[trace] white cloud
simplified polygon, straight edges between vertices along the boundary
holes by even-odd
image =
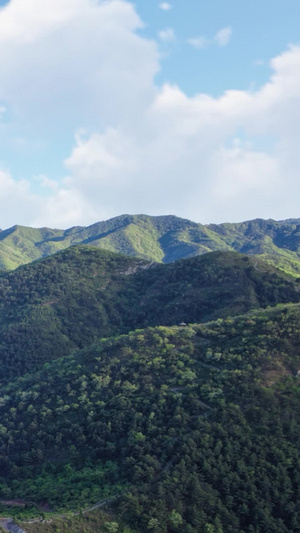
[[[126,212],[157,214],[172,213],[203,222],[221,222],[227,220],[239,220],[261,216],[279,218],[299,216],[300,172],[299,142],[300,138],[300,48],[294,46],[274,59],[271,64],[273,72],[269,81],[258,90],[246,91],[231,90],[216,98],[200,93],[190,98],[179,87],[170,85],[157,87],[154,81],[159,68],[158,44],[141,37],[135,32],[142,24],[131,4],[120,0],[97,2],[93,0],[43,0],[42,6],[34,0],[11,0],[7,7],[0,10],[0,103],[9,108],[12,119],[8,125],[1,123],[0,138],[1,147],[8,136],[16,154],[30,149],[30,157],[40,158],[40,175],[31,186],[29,178],[15,181],[9,172],[0,171],[1,228],[17,223],[63,227],[79,224],[86,224]],[[65,160],[64,179],[56,183],[43,163],[49,150],[51,155],[64,141],[66,146],[60,157]],[[1,168],[9,168],[6,161]]]
[[[229,42],[231,38],[232,32],[232,28],[230,27],[226,27],[221,29],[215,34],[214,41],[221,47],[222,47],[226,46]]]
[[[171,4],[167,3],[168,2],[164,2],[160,4],[159,5],[160,9],[165,10],[163,11],[167,11],[171,9],[172,8]]]
[[[0,170],[0,195],[1,217],[1,229],[5,229],[9,227],[25,220],[30,220],[32,216],[32,213],[40,214],[40,208],[41,202],[39,198],[30,193],[30,184],[27,180],[15,181],[8,172]]]
[[[57,181],[54,180],[45,175],[37,175],[39,176],[34,176],[33,179],[45,189],[50,189],[50,190],[55,192],[59,190],[59,186],[57,182]]]
[[[216,45],[220,47],[226,46],[229,42],[231,38],[232,32],[232,27],[226,27],[221,29],[217,32],[213,38],[208,38],[205,36],[200,36],[188,39],[187,41],[190,45],[196,49],[203,49],[207,48],[212,45]]]
[[[44,0],[40,3],[35,0],[11,0],[9,4],[0,10],[0,100],[9,103],[18,128],[18,137],[24,124],[28,136],[28,125],[34,135],[66,135],[80,127],[98,127],[100,122],[117,122],[132,114],[137,105],[144,106],[147,99],[153,96],[153,77],[159,68],[158,53],[155,44],[138,36],[136,31],[142,24],[132,5],[121,0],[102,1],[88,0]],[[120,87],[122,87],[122,100],[120,103]]]
[[[120,128],[109,130],[101,136],[95,134],[86,140],[79,140],[66,164],[72,177],[69,183],[70,193],[74,191],[89,204],[94,219],[99,218],[99,207],[104,216],[112,216],[122,212],[175,213],[182,216],[205,222],[248,219],[261,216],[279,218],[297,216],[298,210],[300,157],[296,148],[300,134],[300,106],[296,104],[300,99],[295,90],[300,80],[300,49],[291,49],[273,61],[274,74],[270,82],[256,92],[240,91],[227,91],[220,99],[201,94],[189,99],[178,87],[166,85],[157,95],[147,113],[143,126],[132,134]],[[275,134],[270,150],[256,148],[254,138],[260,144]],[[252,141],[243,140],[235,135],[242,127],[245,137],[249,134]],[[294,118],[293,110],[295,105],[299,111]],[[113,207],[107,210],[109,203]]]
[[[160,40],[164,42],[174,42],[176,39],[175,33],[173,29],[171,28],[165,28],[165,29],[160,31],[158,35],[159,35]]]
[[[196,49],[204,49],[208,47],[210,45],[211,41],[204,36],[201,36],[197,37],[188,39],[188,41],[187,42]]]

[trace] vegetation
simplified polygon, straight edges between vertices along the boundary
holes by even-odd
[[[273,309],[254,311],[246,315],[188,327],[164,327],[150,328],[99,342],[70,356],[52,362],[37,372],[19,379],[1,389],[1,495],[3,499],[19,498],[60,509],[84,507],[115,494],[120,497],[113,501],[113,523],[127,525],[130,531],[153,531],[294,532],[300,528],[299,482],[300,472],[299,454],[300,426],[298,412],[300,405],[299,383],[296,376],[300,363],[300,305],[288,305]]]
[[[287,272],[296,276],[300,276],[300,219],[280,221],[258,219],[237,224],[203,225],[173,216],[152,217],[144,215],[123,215],[104,222],[99,222],[88,227],[74,227],[64,231],[46,228],[39,229],[15,226],[0,233],[0,269],[9,270],[77,244],[87,244],[120,253],[158,262],[168,263],[179,259],[203,254],[212,251],[235,251],[256,256],[271,264],[276,266]]]
[[[93,533],[97,532],[110,533],[134,533],[128,526],[115,521],[115,517],[107,513],[100,510],[83,514],[78,512],[78,515],[70,515],[67,517],[56,517],[53,514],[45,519],[31,524],[21,522],[20,525],[26,528],[26,533],[49,533],[53,532],[68,533]]]
[[[165,265],[153,265],[139,259],[120,255],[86,246],[70,248],[51,257],[23,267],[0,276],[0,384],[28,372],[51,360],[70,354],[73,350],[82,348],[101,338],[148,326],[203,322],[216,318],[243,313],[250,309],[283,303],[300,301],[300,285],[291,278],[252,258],[229,252],[215,252]]]
[[[52,256],[1,274],[0,282],[0,515],[14,517],[28,533],[48,532],[173,533],[293,533],[300,530],[300,418],[300,285],[298,280],[253,257],[230,251],[217,251],[165,264],[102,250],[88,245],[70,247]],[[133,226],[119,242],[128,243],[133,233],[142,250],[151,250],[150,242],[142,242],[141,229]],[[148,216],[141,220],[150,235],[160,235],[165,227],[165,217],[157,217],[155,231],[148,226]],[[181,240],[188,238],[185,222],[168,216],[168,224],[178,224],[176,231]],[[225,225],[222,231],[228,241],[239,231],[231,225]],[[108,237],[117,223],[122,227],[123,220],[108,221],[105,231]],[[286,234],[278,244],[288,241],[296,249],[296,238]],[[74,228],[67,233],[70,240],[85,228]],[[250,230],[256,231],[260,226],[257,221]],[[204,231],[217,233],[216,227]],[[99,234],[95,224],[94,237]]]

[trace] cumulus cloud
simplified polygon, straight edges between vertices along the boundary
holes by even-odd
[[[199,93],[192,97],[188,96],[176,85],[157,86],[154,79],[160,67],[158,44],[141,37],[136,31],[142,24],[131,3],[119,0],[96,2],[92,0],[43,0],[42,7],[34,0],[11,0],[8,5],[0,10],[0,35],[3,40],[0,49],[0,105],[10,109],[11,120],[9,124],[0,123],[0,143],[9,137],[17,158],[24,138],[23,150],[27,150],[27,143],[42,139],[39,149],[31,148],[30,156],[40,157],[40,168],[34,181],[24,172],[21,179],[14,179],[7,170],[0,171],[0,199],[1,211],[0,228],[17,223],[63,227],[90,223],[126,212],[157,214],[172,213],[202,222],[218,222],[251,218],[260,216],[279,218],[299,216],[300,168],[299,142],[300,138],[300,47],[293,46],[271,61],[272,75],[269,81],[256,91],[229,90],[218,98]],[[61,149],[61,143],[65,143],[59,157],[65,162],[58,182],[44,166],[44,159],[48,151],[52,154]],[[28,28],[31,15],[33,31],[31,37]],[[2,156],[2,170],[9,166]]]
[[[295,88],[300,77],[300,49],[292,48],[273,61],[274,73],[270,81],[258,91],[228,91],[218,99],[204,94],[188,97],[176,86],[165,85],[155,97],[141,130],[136,130],[134,137],[120,127],[100,135],[93,135],[88,140],[78,139],[76,146],[66,163],[71,175],[70,188],[80,192],[80,197],[90,201],[95,216],[100,204],[96,201],[102,196],[112,198],[115,190],[119,191],[113,205],[112,215],[129,211],[150,212],[155,214],[171,212],[200,221],[219,221],[267,216],[281,218],[298,215],[299,180],[297,176],[300,166],[300,162],[296,148],[300,133],[298,112],[295,117],[292,108],[300,98]],[[242,138],[236,135],[242,127],[244,131]],[[259,149],[259,144],[268,146],[268,150]]]
[[[25,180],[16,181],[8,172],[0,170],[0,195],[1,217],[1,229],[4,229],[17,223],[16,216],[18,213],[22,213],[23,220],[29,220],[33,213],[39,214],[39,198],[30,193],[30,183]]]
[[[153,77],[159,69],[158,53],[155,44],[138,36],[136,30],[143,26],[131,3],[120,0],[96,2],[92,0],[44,0],[40,3],[35,0],[11,0],[9,4],[0,10],[0,101],[9,104],[19,132],[26,124],[26,136],[30,126],[32,134],[69,134],[79,127],[99,127],[99,123],[122,121],[126,116],[131,115],[138,105],[145,106],[146,100],[153,97]],[[122,97],[120,102],[120,87],[122,87]]]

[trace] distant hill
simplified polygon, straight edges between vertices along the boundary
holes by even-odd
[[[275,305],[279,303],[300,302],[300,285],[293,278],[254,258],[232,252],[214,252],[164,265],[81,245],[69,249],[2,275],[0,281],[0,383],[37,368],[44,363],[69,354],[73,350],[83,348],[99,338],[114,335],[149,326],[202,322],[222,317],[244,313],[250,309]]]
[[[77,244],[86,244],[124,254],[158,262],[167,263],[183,258],[196,256],[212,251],[235,251],[259,257],[267,262],[295,275],[300,275],[300,219],[292,219],[284,221],[264,220],[260,219],[239,223],[232,223],[203,225],[173,216],[122,215],[103,222],[99,222],[88,227],[75,227],[65,230],[44,228],[40,229],[16,226],[0,232],[0,269],[9,270]]]

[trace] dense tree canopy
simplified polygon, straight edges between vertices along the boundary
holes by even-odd
[[[0,277],[0,384],[37,368],[42,364],[71,353],[74,349],[83,348],[97,339],[149,326],[178,324],[182,322],[195,323],[245,312],[249,309],[290,302],[298,302],[300,298],[300,285],[294,279],[255,259],[230,252],[216,252],[166,265],[155,264],[85,246],[71,248],[46,259],[20,268]]]
[[[300,530],[300,462],[298,457],[300,443],[299,394],[300,346],[300,284],[296,279],[255,258],[231,252],[214,252],[164,265],[85,246],[75,246],[57,254],[0,276],[0,513],[24,516],[48,511],[57,512],[84,509],[96,503],[105,501],[106,509],[43,523],[26,523],[27,533],[58,531],[77,533],[93,531],[128,533],[152,532],[169,533],[293,533]],[[234,228],[224,227],[228,239]]]
[[[1,412],[1,495],[3,499],[21,498],[27,501],[46,502],[53,508],[77,508],[116,494],[121,495],[115,502],[115,519],[119,524],[126,523],[132,531],[191,532],[207,531],[234,532],[293,532],[300,528],[300,507],[299,492],[300,464],[298,454],[300,442],[300,398],[297,374],[300,362],[300,309],[297,304],[256,311],[240,317],[221,319],[203,325],[149,328],[94,344],[90,347],[48,364],[36,373],[23,377],[2,389]]]

